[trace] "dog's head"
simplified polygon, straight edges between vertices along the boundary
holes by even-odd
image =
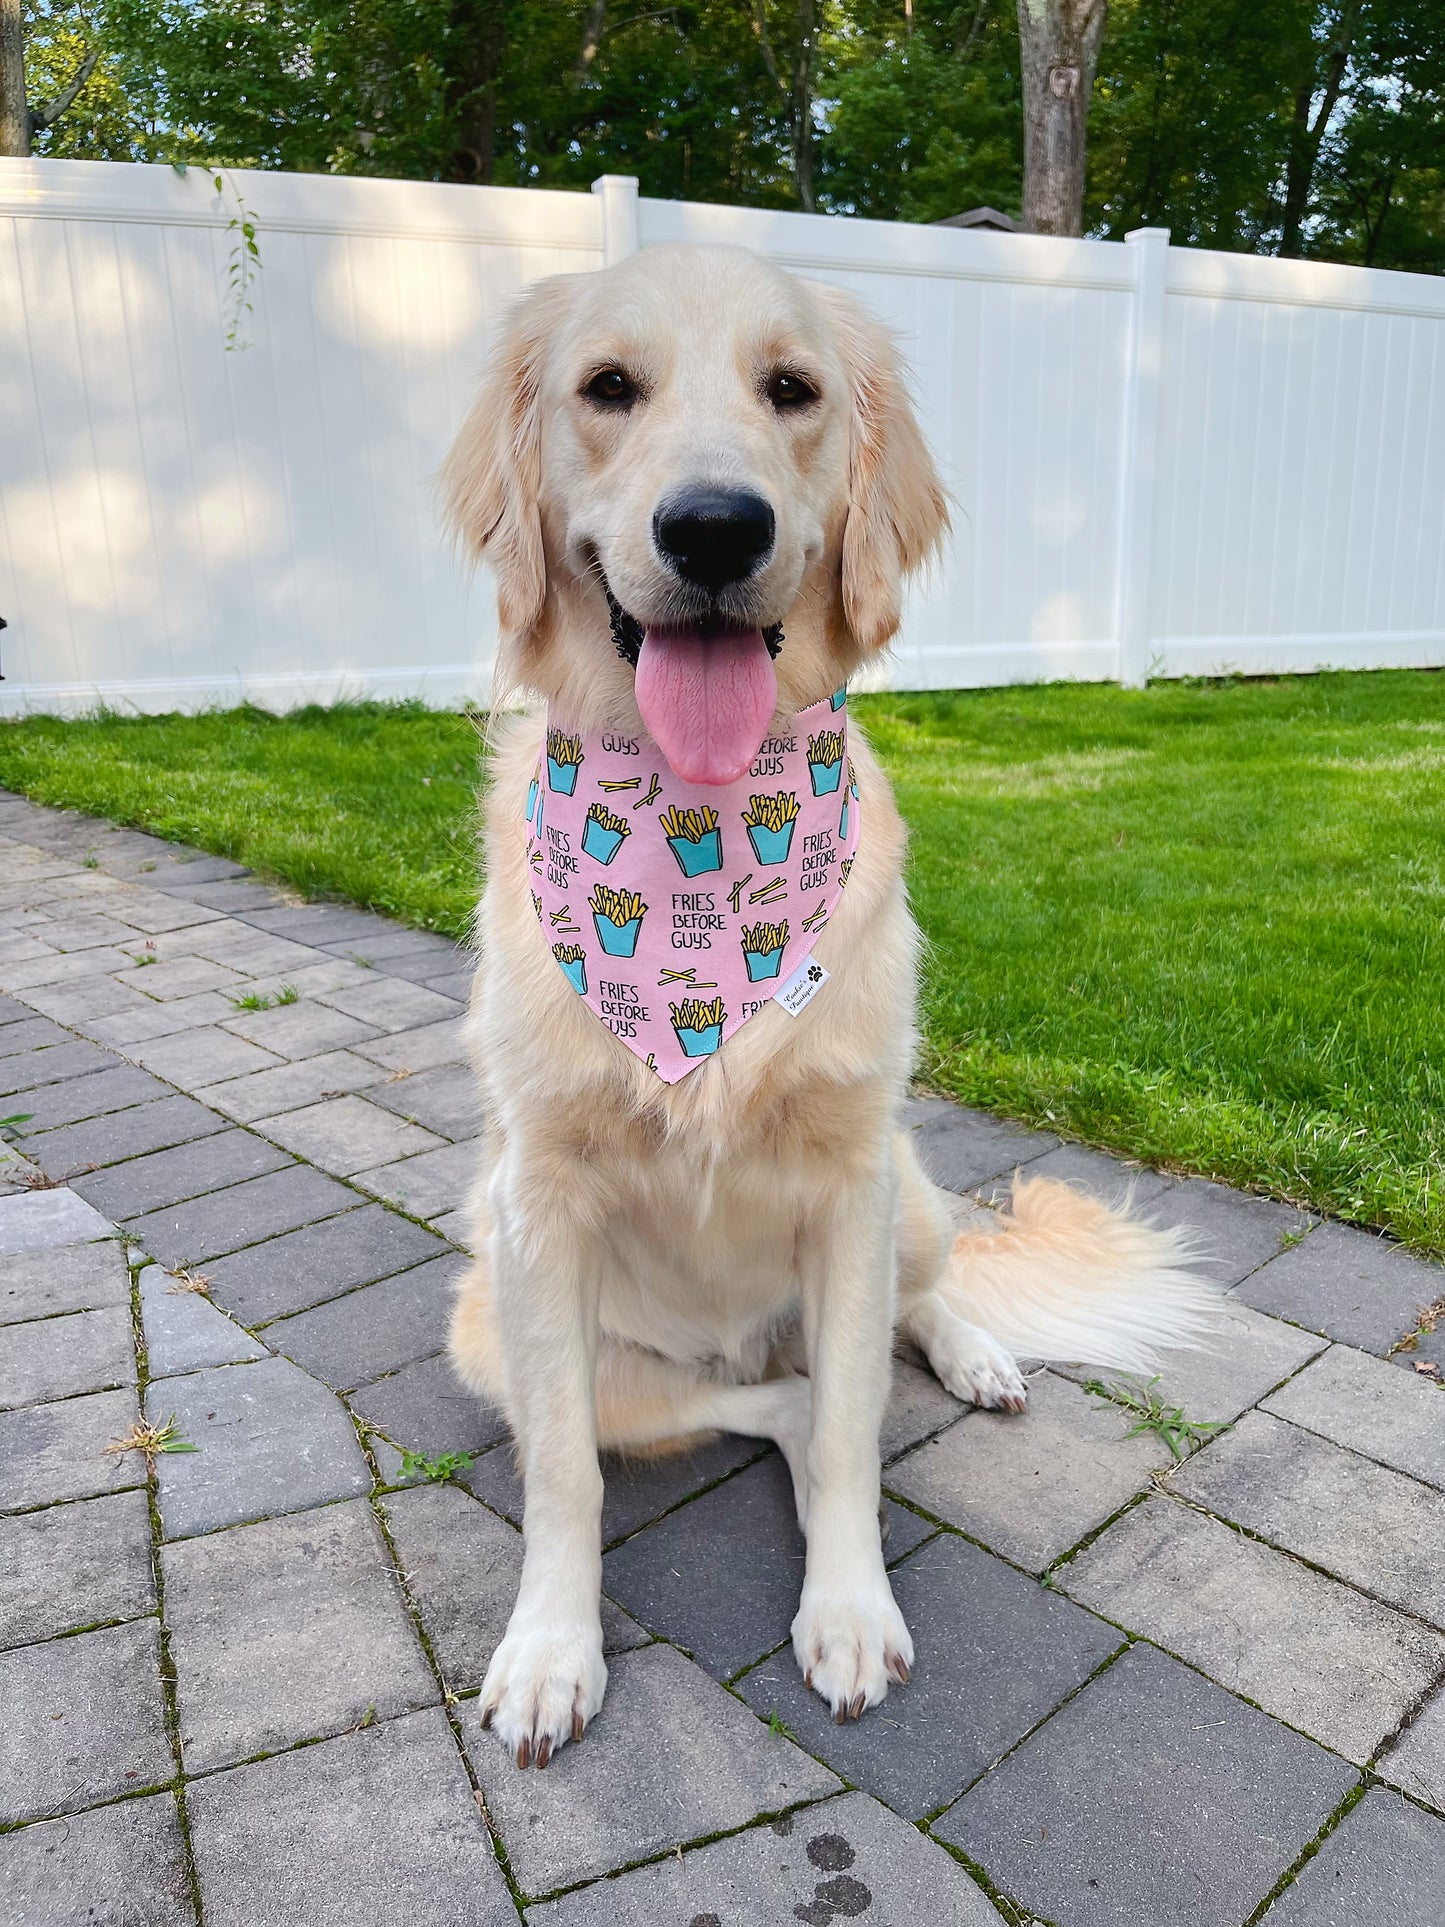
[[[772,718],[822,700],[897,629],[903,578],[926,559],[947,527],[944,496],[907,398],[891,339],[846,293],[800,280],[739,249],[668,248],[645,252],[601,273],[561,277],[538,284],[515,307],[482,392],[449,457],[443,477],[450,518],[467,546],[494,566],[503,636],[500,686],[529,686],[589,726],[635,727],[640,714],[679,775],[694,782],[731,782],[747,768]]]

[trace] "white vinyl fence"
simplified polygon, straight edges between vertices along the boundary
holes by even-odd
[[[116,704],[151,710],[253,700],[275,707],[346,694],[419,695],[438,703],[484,694],[495,629],[489,586],[469,587],[438,531],[430,480],[467,405],[492,327],[511,294],[542,275],[594,269],[637,248],[675,241],[738,243],[857,293],[902,336],[927,430],[958,508],[946,564],[914,599],[888,675],[897,688],[953,687],[1048,679],[1445,663],[1445,282],[1426,277],[1174,249],[1152,229],[1117,245],[652,201],[611,177],[590,195],[257,173],[230,177],[258,226],[262,261],[238,350],[226,349],[235,206],[204,174],[125,164],[0,160],[0,616],[0,712]]]

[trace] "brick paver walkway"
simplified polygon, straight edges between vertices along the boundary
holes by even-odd
[[[474,1696],[509,1607],[520,1561],[519,1487],[500,1425],[452,1382],[442,1351],[478,1118],[458,1036],[467,973],[454,946],[346,908],[297,906],[232,864],[8,797],[0,806],[0,1114],[27,1113],[0,1202],[0,1918],[9,1926],[424,1927],[528,1921],[534,1927],[753,1927],[857,1920],[883,1927],[1046,1920],[1064,1927],[1441,1926],[1445,1901],[1445,1394],[1414,1366],[1440,1358],[1445,1325],[1398,1352],[1445,1277],[1369,1235],[1212,1185],[1133,1172],[1136,1199],[1163,1220],[1197,1226],[1229,1291],[1224,1343],[1165,1374],[1163,1402],[1221,1427],[1184,1462],[1072,1370],[1035,1371],[1026,1418],[969,1413],[904,1362],[884,1437],[895,1586],[918,1646],[914,1682],[858,1725],[831,1726],[785,1648],[802,1558],[780,1461],[754,1443],[726,1437],[685,1460],[608,1471],[605,1524],[611,1690],[596,1726],[544,1774],[518,1774],[477,1721]],[[939,1181],[987,1200],[1017,1164],[1111,1190],[1130,1175],[1108,1158],[924,1099],[912,1122]],[[156,1457],[106,1451],[143,1414],[197,1449]],[[402,1476],[405,1454],[471,1456],[450,1482]]]

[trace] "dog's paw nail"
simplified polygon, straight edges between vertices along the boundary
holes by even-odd
[[[516,1757],[516,1764],[519,1769],[526,1770],[531,1764],[531,1745],[530,1738],[523,1738],[518,1742]]]
[[[535,1760],[536,1767],[540,1770],[545,1770],[549,1763],[552,1756],[552,1742],[550,1736],[544,1736],[537,1749]]]
[[[866,1704],[866,1695],[859,1691],[848,1705],[847,1714],[849,1720],[855,1721],[860,1718]]]
[[[489,1705],[483,1708],[480,1720],[480,1724],[483,1730],[488,1730],[492,1725],[495,1708]]]
[[[834,1713],[834,1724],[841,1726],[846,1723],[848,1715],[846,1702],[839,1701]]]
[[[890,1678],[899,1684],[908,1684],[911,1678],[911,1671],[907,1662],[898,1653],[888,1653],[885,1665]]]
[[[574,1709],[571,1726],[571,1737],[574,1742],[580,1741],[585,1731],[585,1720],[580,1710]]]

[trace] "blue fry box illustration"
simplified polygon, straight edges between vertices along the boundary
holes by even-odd
[[[783,951],[780,946],[766,953],[748,951],[744,953],[749,980],[760,981],[776,978],[779,974]]]
[[[720,1045],[722,1024],[715,1024],[702,1029],[676,1028],[676,1035],[684,1054],[689,1057],[702,1057],[716,1052]]]
[[[539,789],[538,777],[534,776],[529,785],[527,799],[526,819],[530,824],[534,815]]]
[[[582,849],[587,854],[604,865],[611,863],[624,840],[624,834],[608,829],[592,818],[587,818],[582,841]]]
[[[837,712],[844,707],[847,696],[847,689],[845,685],[831,695],[830,704],[832,711]]]
[[[751,824],[747,826],[748,836],[756,858],[762,864],[771,866],[784,863],[788,859],[796,818],[777,830],[771,829],[765,825]]]
[[[689,878],[722,869],[721,831],[717,828],[695,843],[685,838],[673,837],[667,839],[684,875]],[[705,1054],[700,1051],[688,1054]]]
[[[586,959],[582,958],[574,962],[563,962],[559,959],[560,967],[579,995],[586,996],[587,990]]]
[[[571,796],[574,792],[580,765],[575,763],[562,764],[549,755],[548,760],[549,785],[553,790]]]
[[[810,761],[809,766],[814,796],[819,796],[834,793],[839,789],[843,766],[841,762],[828,764]]]
[[[634,918],[622,926],[594,911],[593,920],[599,942],[604,952],[612,957],[634,957],[642,918]]]

